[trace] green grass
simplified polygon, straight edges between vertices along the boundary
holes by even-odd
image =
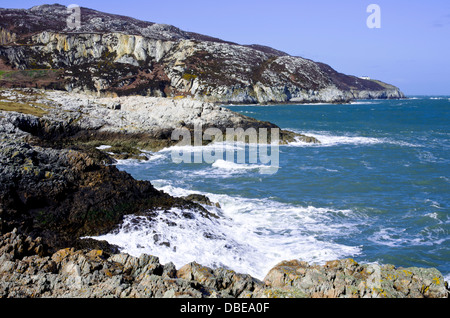
[[[49,76],[53,73],[60,71],[61,70],[51,69],[52,70],[46,69],[29,69],[27,70],[22,70],[4,71],[0,71],[0,79],[7,80],[28,79],[37,79]]]
[[[22,103],[12,102],[8,102],[0,101],[0,110],[3,111],[12,111],[35,116],[40,117],[47,113],[46,111],[38,107],[35,107],[28,104]]]

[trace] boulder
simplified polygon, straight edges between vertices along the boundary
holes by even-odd
[[[210,201],[210,200],[207,196],[199,194],[190,194],[190,195],[183,197],[183,198],[187,200],[192,201],[205,205],[210,206],[214,206],[220,208],[220,204],[218,202],[214,203]]]

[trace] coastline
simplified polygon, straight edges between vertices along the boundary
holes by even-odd
[[[97,235],[114,229],[127,214],[136,214],[151,218],[151,212],[160,208],[185,207],[206,218],[215,218],[202,205],[191,200],[173,197],[155,189],[149,182],[139,181],[109,165],[115,159],[96,148],[105,142],[115,142],[119,154],[129,151],[129,157],[137,156],[145,138],[149,150],[169,145],[167,132],[195,109],[203,116],[193,116],[192,123],[199,118],[206,124],[231,124],[242,123],[247,127],[275,127],[270,123],[257,121],[210,104],[191,100],[164,100],[169,103],[177,103],[174,115],[158,122],[157,130],[149,130],[149,126],[131,126],[133,120],[148,122],[152,112],[142,113],[142,102],[145,98],[139,98],[139,104],[128,104],[125,98],[118,104],[108,99],[100,103],[91,97],[81,98],[77,94],[29,90],[1,90],[3,108],[0,112],[1,132],[0,155],[2,172],[1,207],[2,234],[0,274],[2,278],[2,297],[95,297],[182,297],[340,297],[448,297],[448,291],[441,273],[433,269],[409,268],[396,268],[392,265],[359,264],[350,259],[338,260],[319,266],[297,261],[286,260],[269,272],[264,281],[221,268],[213,269],[192,263],[177,269],[171,264],[160,264],[156,256],[133,257],[119,253],[116,246],[93,240],[80,240],[80,237]],[[149,98],[148,110],[162,101]],[[125,122],[116,119],[121,117],[128,118]],[[135,137],[143,142],[136,144]],[[179,108],[187,110],[180,114]]]
[[[77,250],[73,248],[62,249],[52,254],[47,254],[41,240],[23,236],[15,230],[0,237],[0,278],[0,297],[5,298],[188,298],[251,298],[255,299],[272,298],[448,298],[447,283],[443,281],[442,275],[436,269],[406,268],[396,268],[391,265],[360,265],[352,259],[331,261],[322,266],[313,265],[296,260],[281,262],[270,271],[262,282],[248,275],[237,273],[229,269],[219,268],[214,269],[192,262],[178,269],[172,263],[160,264],[158,257],[143,254],[139,257],[133,257],[127,254],[106,252],[98,249],[89,249]]]

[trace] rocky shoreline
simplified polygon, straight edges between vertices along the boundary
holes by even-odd
[[[313,265],[295,260],[282,262],[273,268],[262,282],[246,274],[240,274],[228,269],[220,268],[212,269],[193,262],[178,269],[171,263],[160,264],[158,257],[142,254],[139,258],[120,253],[110,253],[96,249],[77,250],[73,248],[62,249],[52,254],[47,254],[40,238],[35,239],[19,234],[16,229],[0,237],[0,297],[23,298],[177,298],[447,298],[449,292],[441,274],[435,269],[407,268],[396,268],[391,265],[361,265],[351,259],[340,260],[328,262],[323,266]]]
[[[29,89],[0,90],[0,203],[2,231],[10,231],[15,228],[24,233],[42,237],[46,243],[54,248],[61,248],[75,243],[80,236],[98,235],[110,232],[125,214],[134,214],[157,209],[179,208],[194,209],[207,216],[209,212],[199,204],[183,198],[174,198],[156,189],[148,182],[134,180],[130,175],[117,169],[112,163],[118,158],[134,158],[147,159],[144,151],[157,150],[174,144],[170,132],[184,121],[183,128],[197,124],[214,125],[220,129],[230,125],[259,128],[277,127],[270,123],[258,121],[210,104],[189,100],[170,100],[146,97],[129,97],[121,99],[121,107],[109,107],[110,100],[84,98],[77,94]],[[285,138],[303,138],[307,141],[319,142],[312,138],[287,132]],[[103,144],[112,145],[106,152],[96,148]]]
[[[180,221],[195,214],[203,218],[218,218],[206,206],[221,206],[203,196],[174,197],[154,188],[150,182],[137,180],[114,166],[116,159],[147,160],[151,153],[177,144],[170,135],[174,129],[186,129],[190,132],[215,128],[226,135],[228,128],[264,130],[279,129],[281,145],[293,142],[320,143],[316,138],[280,129],[275,125],[238,114],[220,105],[230,104],[313,103],[345,103],[357,99],[396,99],[405,97],[398,87],[378,81],[339,73],[329,66],[260,45],[242,45],[164,25],[82,8],[83,24],[77,30],[67,29],[67,7],[56,4],[35,6],[29,9],[0,9],[0,298],[333,298],[449,298],[448,284],[435,268],[396,268],[392,265],[360,264],[351,259],[337,260],[318,265],[292,260],[281,261],[262,280],[224,268],[209,268],[193,262],[176,269],[173,263],[162,264],[156,255],[133,256],[122,253],[117,246],[89,238],[108,233],[119,227],[127,215],[138,215],[151,219],[157,211],[181,210]],[[241,133],[236,138],[247,137]]]
[[[151,218],[153,211],[174,208],[190,210],[183,217],[189,217],[189,213],[197,213],[204,218],[217,218],[203,206],[214,204],[208,198],[192,197],[177,198],[155,189],[150,182],[136,180],[113,165],[114,157],[133,156],[140,158],[144,149],[155,150],[171,145],[168,132],[179,125],[182,117],[184,127],[198,124],[215,125],[222,129],[228,125],[258,128],[272,128],[277,126],[237,114],[219,106],[189,99],[161,99],[149,97],[98,98],[64,92],[30,89],[1,89],[0,95],[0,211],[2,236],[0,242],[0,297],[119,297],[190,297],[194,298],[215,297],[245,298],[304,297],[384,297],[441,298],[448,297],[447,283],[437,270],[416,268],[398,269],[391,265],[361,265],[352,260],[339,260],[319,266],[297,261],[282,262],[272,269],[263,281],[223,268],[210,269],[194,262],[177,269],[172,263],[161,264],[156,256],[144,255],[136,257],[120,253],[118,248],[106,242],[81,237],[102,235],[115,229],[127,214],[144,215]],[[281,143],[299,139],[305,142],[321,142],[313,138],[282,131]],[[107,152],[97,149],[104,143],[115,147]]]

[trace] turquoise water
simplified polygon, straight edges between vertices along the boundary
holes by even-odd
[[[450,151],[450,97],[418,97],[406,100],[374,101],[361,101],[344,105],[329,105],[228,106],[231,110],[262,120],[271,121],[282,128],[314,136],[322,142],[316,145],[299,142],[280,147],[278,172],[274,174],[264,174],[260,164],[238,164],[219,160],[215,163],[172,163],[170,148],[152,155],[150,162],[120,161],[118,167],[131,173],[135,178],[149,180],[158,188],[174,195],[201,193],[220,203],[221,208],[208,208],[221,217],[217,220],[204,220],[199,217],[184,220],[180,217],[181,211],[161,212],[156,220],[139,219],[134,224],[131,216],[122,230],[102,237],[123,247],[127,252],[138,255],[143,252],[159,256],[163,262],[171,261],[180,266],[194,260],[207,266],[224,266],[262,278],[278,261],[298,258],[309,262],[320,263],[339,258],[351,257],[362,263],[368,262],[387,263],[405,267],[413,266],[436,267],[449,279],[450,272]],[[228,145],[233,150],[243,145]]]

